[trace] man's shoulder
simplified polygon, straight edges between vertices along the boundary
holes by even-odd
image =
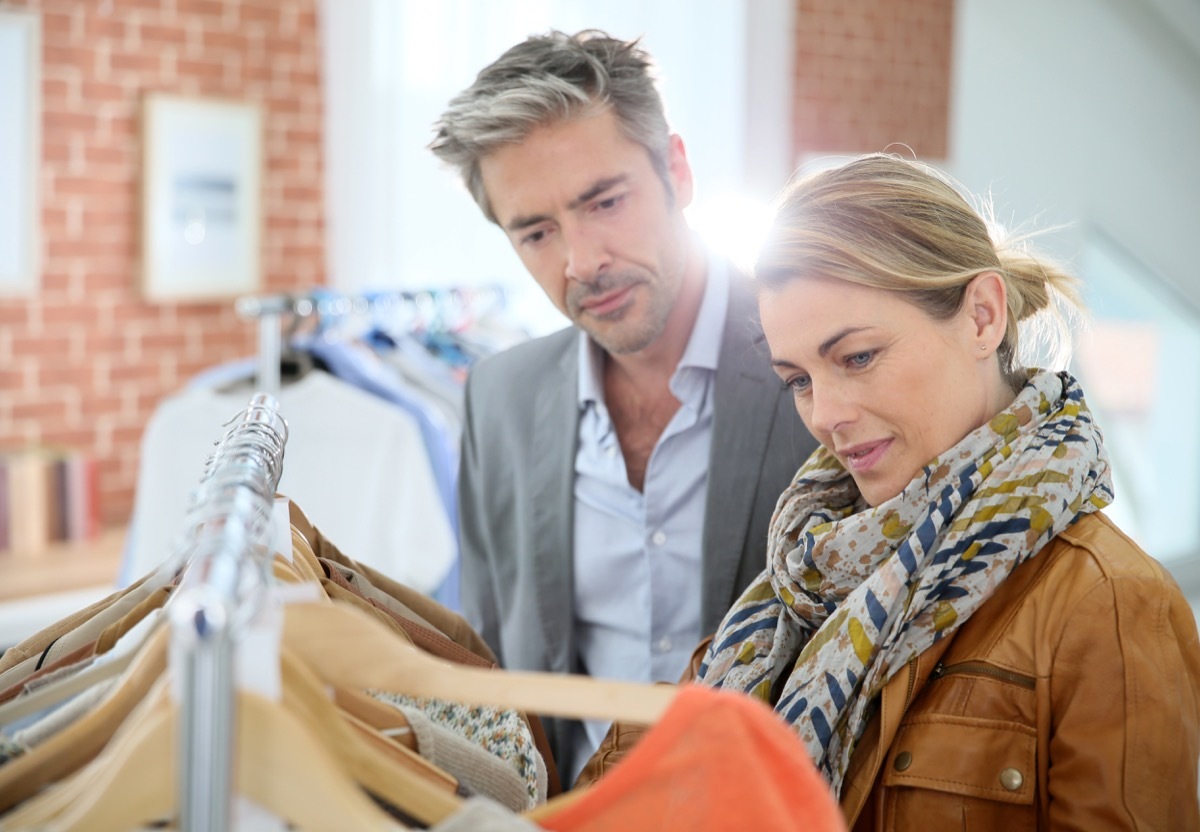
[[[527,400],[531,391],[540,383],[553,383],[564,365],[565,353],[577,354],[578,330],[573,327],[568,327],[551,334],[529,340],[479,360],[471,370],[469,383],[473,397],[493,398],[498,397]]]

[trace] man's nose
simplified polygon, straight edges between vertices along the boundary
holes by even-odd
[[[607,269],[611,262],[607,247],[597,236],[580,229],[564,230],[563,237],[567,247],[566,278],[587,284],[592,282]]]

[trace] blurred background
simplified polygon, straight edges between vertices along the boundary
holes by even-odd
[[[1080,273],[1094,318],[1080,336],[1073,363],[1109,440],[1116,476],[1115,520],[1200,600],[1200,279],[1193,246],[1200,229],[1200,0],[611,0],[603,4],[569,0],[22,0],[0,3],[0,96],[0,451],[0,647],[140,574],[129,531],[162,550],[146,523],[171,523],[203,462],[202,450],[221,430],[185,437],[162,409],[207,373],[262,353],[261,319],[243,299],[288,296],[279,326],[296,335],[296,298],[307,300],[304,331],[341,344],[418,339],[458,381],[474,355],[565,324],[525,273],[501,232],[486,222],[458,182],[424,147],[446,102],[507,47],[531,33],[597,27],[642,42],[657,59],[669,120],[686,143],[699,190],[689,218],[711,247],[744,262],[751,257],[774,195],[796,169],[886,148],[933,162],[994,203],[998,220],[1016,227],[1053,227],[1038,244]],[[225,170],[163,196],[154,190],[172,140],[155,138],[147,104],[156,97],[231,105],[211,117],[253,139],[240,149],[205,140],[203,112],[191,138],[194,170]],[[202,271],[174,273],[154,245],[173,229],[217,262],[224,233],[239,277],[229,287]],[[453,551],[441,553],[426,589],[452,599]],[[386,505],[396,494],[366,479],[350,502]],[[303,507],[326,528],[338,523],[321,516],[323,498],[313,497]],[[152,210],[166,200],[166,228],[153,225]],[[348,450],[334,445],[323,459],[344,461]]]

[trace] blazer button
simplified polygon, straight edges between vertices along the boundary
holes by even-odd
[[[905,771],[911,766],[912,760],[912,753],[905,751],[898,753],[894,760],[894,768],[898,771]]]
[[[1000,780],[1001,784],[1006,790],[1013,791],[1019,790],[1023,784],[1023,775],[1018,769],[1009,767],[1003,770],[1000,775]]]

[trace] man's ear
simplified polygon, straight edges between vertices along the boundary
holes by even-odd
[[[1002,275],[995,271],[987,271],[976,276],[968,285],[963,298],[963,308],[971,329],[970,334],[976,345],[975,349],[980,358],[990,356],[1003,341],[1008,322],[1007,285]]]
[[[678,134],[672,134],[669,139],[667,158],[667,172],[674,191],[674,207],[681,210],[691,204],[694,194],[694,183],[683,140]]]

